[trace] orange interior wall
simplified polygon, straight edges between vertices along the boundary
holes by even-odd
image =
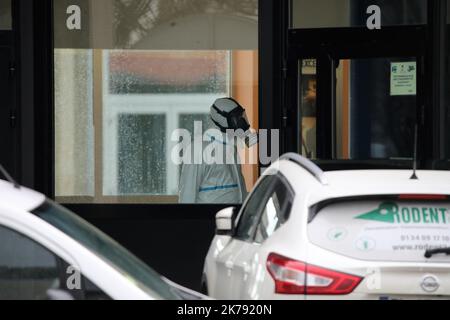
[[[232,82],[232,97],[238,101],[246,110],[250,122],[253,129],[259,129],[258,113],[259,109],[258,92],[258,51],[232,51]],[[258,165],[243,164],[242,168],[248,191],[252,189],[259,175]],[[251,157],[254,159],[258,159],[257,155],[258,153],[257,147],[253,147],[251,152],[253,153],[250,155],[248,149],[240,156],[247,159]]]
[[[343,118],[342,116],[343,121],[342,125],[343,131],[342,137],[343,141],[343,149],[342,151],[344,159],[350,159],[350,145],[349,147],[350,135],[350,60],[343,60],[343,93],[342,97],[343,101]]]

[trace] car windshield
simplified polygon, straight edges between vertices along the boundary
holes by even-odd
[[[65,208],[49,200],[47,200],[43,205],[33,211],[34,214],[63,232],[81,244],[125,275],[153,297],[174,300],[180,299],[175,290],[167,283],[153,270],[108,236],[79,217]]]

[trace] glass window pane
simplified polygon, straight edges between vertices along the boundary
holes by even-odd
[[[118,194],[123,195],[131,194],[134,195],[159,195],[166,194],[166,175],[167,171],[166,160],[163,150],[165,145],[166,119],[165,115],[139,114],[120,114],[118,117],[118,160],[119,167],[118,188]]]
[[[210,123],[209,113],[198,113],[196,114],[180,114],[179,119],[179,128],[181,129],[185,129],[190,132],[194,132],[194,126],[195,122],[201,122],[203,131],[204,133],[207,129],[209,121]]]
[[[124,49],[167,50],[256,50],[258,46],[258,0],[224,0],[216,1],[194,0],[185,1],[173,0],[142,0],[138,1],[122,0],[60,0],[54,2],[54,11],[55,25],[60,26],[55,31],[55,46],[61,48],[79,48]],[[66,25],[68,16],[66,11],[74,5],[80,6],[80,21],[81,27],[77,28],[76,20],[69,20],[69,27],[75,29],[68,29]]]
[[[351,159],[363,160],[368,159],[412,159],[413,155],[417,106],[417,63],[415,58],[379,58],[375,59],[354,59],[350,61],[350,105],[347,110],[351,110],[341,118],[349,117],[350,127],[350,155]]]
[[[311,159],[316,159],[316,132],[317,114],[316,116],[317,108],[317,88],[316,67],[317,63],[316,59],[305,59],[300,62],[299,69],[300,75],[299,79],[300,91],[300,100],[299,100],[302,118],[301,120],[302,132],[301,146],[300,150],[302,150],[302,155]]]
[[[47,300],[47,290],[52,289],[57,289],[60,287],[58,266],[56,257],[46,249],[27,238],[7,228],[0,226],[0,240],[2,244],[0,248],[0,300]]]
[[[240,216],[236,233],[236,237],[241,240],[248,241],[252,241],[255,232],[260,218],[268,197],[269,197],[272,190],[273,184],[276,177],[272,175],[270,176],[266,176],[258,185],[252,194]]]
[[[368,7],[372,5],[378,5],[381,11],[381,26],[408,25],[427,24],[427,0],[410,0],[406,1],[392,0],[293,0],[293,7],[292,11],[293,21],[293,28],[326,28],[349,27],[366,27],[368,18],[372,15],[367,14]]]
[[[179,141],[171,139],[176,129],[186,129],[193,137],[195,121],[201,121],[203,131],[214,125],[210,119],[210,108],[217,98],[232,97],[245,107],[252,128],[257,130],[258,110],[258,0],[239,1],[229,0],[219,2],[199,0],[186,1],[166,0],[127,1],[123,0],[60,0],[54,4],[55,37],[55,143],[56,194],[58,202],[73,203],[152,203],[178,203],[180,189],[180,165],[172,160],[172,153]],[[241,166],[247,188],[251,188],[258,177],[257,163]]]
[[[92,89],[93,83],[92,64],[93,55],[92,50],[70,49],[56,49],[55,54],[55,129],[57,133],[55,137],[56,185],[56,197],[94,197],[94,125],[93,94]]]
[[[228,51],[133,51],[111,51],[109,55],[109,94],[165,94],[194,93],[201,94],[208,93],[225,95],[228,91],[228,82],[229,55]]]
[[[274,192],[270,196],[263,210],[258,227],[255,234],[255,243],[263,243],[267,239],[287,221],[291,210],[293,198],[291,193],[281,180],[281,178],[277,178],[275,184]]]
[[[332,159],[341,159],[364,160],[375,159],[408,160],[413,158],[414,138],[414,130],[416,122],[417,104],[417,60],[411,56],[401,58],[382,58],[339,60],[335,62],[336,69],[335,96],[335,107],[334,143]],[[326,87],[316,87],[318,72],[316,65],[316,59],[299,60],[299,105],[302,127],[300,148],[303,155],[313,159],[324,159],[317,155],[317,146],[320,142],[317,127],[317,113],[320,108],[329,108],[328,102],[323,100],[319,105],[316,98],[322,94]]]
[[[12,28],[12,19],[11,4],[11,0],[0,0],[0,30],[11,30]]]
[[[85,199],[94,198],[94,183],[95,176],[94,167],[94,126],[93,93],[92,89],[93,83],[93,50],[73,49],[58,49],[54,51],[55,76],[55,129],[57,133],[55,137],[55,150],[56,196],[61,198],[68,197],[80,197]]]

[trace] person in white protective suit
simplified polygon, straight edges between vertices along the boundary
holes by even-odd
[[[245,200],[247,193],[245,182],[242,174],[237,147],[236,139],[241,139],[249,148],[257,143],[257,135],[250,130],[250,125],[247,118],[245,110],[238,102],[231,98],[217,99],[211,108],[209,129],[202,138],[202,148],[198,148],[194,157],[200,158],[205,155],[204,151],[213,149],[222,151],[218,153],[211,153],[217,155],[219,161],[207,161],[203,160],[201,164],[196,163],[192,164],[183,164],[181,173],[180,182],[179,203],[202,204],[241,204]]]

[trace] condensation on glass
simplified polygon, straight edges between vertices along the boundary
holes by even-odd
[[[218,97],[233,96],[246,107],[251,122],[257,124],[258,57],[258,0],[226,0],[220,1],[192,0],[188,1],[166,0],[145,0],[141,1],[121,0],[59,0],[54,2],[55,40],[55,124],[56,195],[59,202],[136,203],[158,202],[163,203],[174,203],[178,201],[180,167],[171,161],[171,153],[177,142],[170,139],[176,129],[193,130],[195,121],[201,121],[204,129],[208,128],[210,106]],[[68,30],[67,25],[71,14],[66,13],[69,6],[80,7],[80,29]],[[257,179],[257,169],[249,167],[243,171],[250,188]]]
[[[103,123],[104,140],[103,158],[110,160],[104,163],[103,193],[108,196],[121,195],[155,195],[176,196],[178,192],[179,173],[176,165],[170,159],[171,151],[177,143],[171,140],[171,133],[178,129],[185,128],[193,132],[194,121],[201,121],[205,125],[211,104],[215,99],[231,94],[228,83],[230,66],[230,53],[226,51],[146,51],[124,50],[105,50],[103,54],[105,65]]]
[[[11,1],[13,0],[0,0],[0,30],[11,30],[12,28],[12,16]]]
[[[393,0],[293,0],[292,13],[292,28],[327,28],[350,27],[365,27],[370,14],[367,14],[368,7],[375,4],[381,8],[381,26],[387,26],[427,24],[427,0],[409,0],[405,1]]]
[[[55,182],[56,197],[67,197],[71,196],[82,197],[94,197],[94,129],[93,106],[93,81],[92,60],[93,54],[92,50],[76,49],[56,49],[54,53],[55,78],[55,174],[57,178]]]

